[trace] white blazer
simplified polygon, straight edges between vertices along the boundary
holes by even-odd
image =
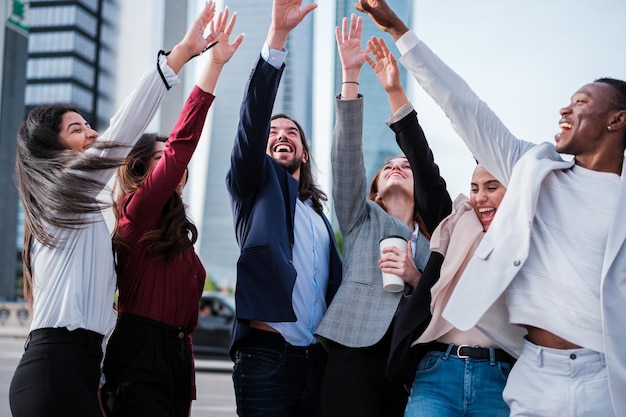
[[[477,326],[493,337],[495,342],[512,353],[519,354],[525,331],[508,323],[508,315],[502,294],[524,263],[528,254],[531,229],[541,182],[553,170],[572,168],[573,161],[563,160],[550,142],[537,145],[517,139],[457,74],[438,58],[411,30],[396,43],[402,55],[400,61],[442,108],[461,137],[478,160],[499,180],[509,188],[499,208],[498,213],[463,274],[443,314],[454,326],[462,330]],[[603,339],[610,390],[615,416],[626,416],[626,278],[626,218],[619,215],[619,208],[626,207],[626,164],[622,170],[616,205],[616,212],[608,235],[601,276],[601,310]]]

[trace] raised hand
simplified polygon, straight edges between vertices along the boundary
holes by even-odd
[[[359,11],[368,14],[377,26],[382,30],[391,34],[394,40],[398,40],[404,33],[408,31],[408,27],[404,23],[395,13],[384,0],[358,0],[354,7]]]
[[[347,24],[348,20],[345,16],[342,21],[342,28],[336,27],[335,32],[338,49],[343,71],[348,72],[358,71],[356,75],[358,79],[358,72],[364,64],[367,51],[361,50],[362,18],[351,14],[350,27],[348,30]]]
[[[206,92],[214,93],[215,88],[220,74],[224,66],[232,57],[244,39],[244,34],[239,34],[231,44],[229,40],[236,21],[237,14],[235,12],[229,20],[229,9],[226,7],[224,11],[220,11],[217,15],[215,19],[210,25],[210,31],[214,36],[212,42],[208,45],[210,46],[209,53],[210,57],[199,78],[196,85]]]
[[[168,65],[175,73],[179,72],[183,65],[193,57],[203,52],[207,46],[215,40],[216,34],[212,31],[205,37],[205,30],[215,15],[215,4],[212,0],[205,4],[203,9],[192,25],[188,29],[184,37],[172,50],[167,59]]]
[[[393,55],[389,50],[382,38],[372,37],[368,42],[368,50],[372,53],[373,59],[368,55],[364,56],[366,60],[375,73],[377,78],[383,87],[387,92],[402,89],[400,74],[397,63]]]
[[[273,0],[272,20],[269,32],[268,31],[267,42],[270,49],[281,49],[284,47],[288,34],[312,11],[317,8],[317,4],[313,3],[302,6],[302,0]]]
[[[245,35],[239,34],[232,43],[229,43],[229,39],[237,19],[237,13],[234,12],[229,22],[229,10],[227,6],[222,13],[221,10],[216,17],[211,23],[210,30],[216,34],[214,42],[218,42],[210,49],[210,59],[214,64],[223,65],[229,61],[243,41]]]

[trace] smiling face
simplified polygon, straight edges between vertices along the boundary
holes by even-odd
[[[63,114],[59,130],[59,140],[69,149],[77,151],[83,151],[93,144],[97,138],[98,134],[81,115],[75,112],[67,112]]]
[[[377,185],[377,199],[384,199],[387,194],[391,192],[400,192],[408,194],[413,199],[413,174],[409,163],[406,157],[396,157],[387,162],[381,169],[378,176]]]
[[[308,154],[303,147],[300,132],[297,126],[293,121],[286,118],[275,118],[271,123],[269,136],[266,153],[270,156],[298,180],[299,178],[300,168],[302,164],[307,162],[308,158]]]
[[[480,222],[483,226],[484,231],[487,231],[506,192],[506,188],[483,167],[478,165],[475,169],[472,177],[470,195],[470,201]]]
[[[583,86],[572,96],[570,104],[560,110],[561,117],[559,124],[561,131],[555,135],[556,147],[557,152],[575,155],[590,155],[596,153],[605,145],[607,128],[610,124],[613,103],[612,98],[615,92],[612,86],[604,83],[594,82]]]

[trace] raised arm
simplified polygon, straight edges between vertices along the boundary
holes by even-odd
[[[137,87],[126,99],[112,118],[108,129],[98,138],[99,142],[113,141],[118,143],[130,145],[126,147],[103,148],[93,147],[86,151],[102,157],[117,158],[124,158],[148,126],[168,89],[180,82],[176,74],[191,57],[201,52],[216,36],[213,32],[205,38],[203,33],[210,20],[214,17],[215,9],[214,3],[209,1],[182,39],[169,56],[159,56],[156,68],[152,68],[143,75]],[[92,175],[101,181],[105,182],[113,175],[114,170],[95,171]]]
[[[161,209],[175,190],[179,183],[199,141],[208,111],[214,99],[213,95],[218,78],[225,64],[230,60],[243,40],[243,35],[238,35],[231,44],[228,39],[232,32],[236,19],[236,13],[228,20],[229,12],[227,7],[224,12],[219,12],[211,26],[211,31],[217,34],[216,43],[209,52],[209,57],[196,83],[196,87],[191,92],[185,103],[174,128],[170,134],[166,143],[166,147],[158,164],[150,174],[125,208],[128,217],[135,220],[148,222],[161,214]]]
[[[517,139],[506,127],[493,112],[469,87],[465,81],[434,54],[398,17],[384,0],[360,0],[355,8],[366,13],[376,23],[378,27],[392,35],[401,54],[400,62],[444,111],[458,134],[465,142],[472,154],[503,184],[507,185],[514,166],[518,159],[535,144]]]
[[[289,33],[312,11],[317,8],[317,4],[311,3],[302,7],[302,0],[274,0],[272,11],[272,21],[266,39],[266,41],[270,49],[281,50],[284,48]]]
[[[266,153],[270,127],[270,120],[280,80],[285,66],[283,62],[286,54],[284,47],[289,33],[317,6],[313,3],[301,8],[303,0],[273,0],[272,20],[266,39],[267,51],[265,47],[254,69],[245,89],[240,111],[239,123],[231,156],[231,163],[226,176],[227,187],[230,194],[238,199],[244,198],[255,192],[260,184],[267,160]]]
[[[408,98],[401,83],[400,76],[400,72],[395,58],[388,48],[383,40],[373,36],[368,42],[368,51],[372,53],[372,57],[366,54],[365,58],[368,63],[374,72],[378,80],[385,91],[389,102],[392,114],[396,113],[401,107],[409,103]]]
[[[359,11],[367,14],[380,29],[390,34],[393,38],[396,41],[409,30],[406,25],[387,4],[385,0],[358,0],[354,7]]]
[[[201,89],[206,92],[213,94],[220,74],[224,66],[232,57],[244,39],[244,34],[239,34],[231,44],[229,39],[237,19],[237,13],[233,13],[232,17],[229,22],[229,9],[227,6],[223,12],[219,12],[215,20],[211,22],[210,27],[211,33],[216,33],[213,42],[208,45],[213,45],[209,51],[209,60],[203,69],[196,84]]]
[[[361,46],[362,28],[362,18],[352,14],[350,18],[350,26],[348,29],[348,20],[345,16],[342,20],[342,28],[336,27],[335,30],[336,39],[342,70],[342,83],[341,98],[346,100],[351,99],[355,99],[358,97],[360,72],[365,62],[366,51],[362,50]]]
[[[362,148],[363,108],[363,98],[358,96],[358,83],[360,71],[365,61],[365,52],[361,47],[362,19],[358,18],[353,14],[350,19],[350,25],[348,29],[348,18],[343,18],[341,28],[337,27],[335,31],[339,55],[342,68],[342,94],[335,100],[336,116],[331,153],[331,157],[333,177],[333,196],[336,213],[342,233],[346,235],[365,218],[367,187]]]
[[[215,12],[215,1],[210,1],[205,4],[203,9],[192,25],[188,29],[183,39],[177,44],[174,47],[167,57],[167,65],[177,74],[190,59],[204,52],[209,45],[215,40],[217,34],[212,29],[206,37],[204,36],[205,30],[211,21],[212,23]]]
[[[387,94],[392,113],[390,127],[395,133],[397,142],[409,161],[414,176],[414,197],[416,208],[431,234],[442,219],[450,213],[452,206],[452,202],[447,189],[445,181],[441,176],[423,131],[418,121],[417,114],[410,103],[401,84],[398,66],[393,54],[389,51],[383,40],[374,37],[367,43],[373,57],[367,56],[367,60]]]

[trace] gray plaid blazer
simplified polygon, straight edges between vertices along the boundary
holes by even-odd
[[[351,347],[363,347],[372,346],[382,339],[389,328],[403,294],[384,292],[382,285],[382,275],[378,265],[380,239],[390,235],[399,235],[409,240],[411,235],[409,228],[399,219],[387,213],[375,203],[367,199],[368,190],[362,150],[363,97],[353,100],[335,100],[336,118],[331,155],[333,178],[333,197],[336,214],[343,237],[343,279],[338,291],[316,331],[317,336]],[[436,219],[430,221],[432,215],[424,219],[431,230],[451,211],[451,201],[445,187],[445,182],[441,179],[412,107],[409,112],[398,124],[413,130],[407,145],[419,147],[422,168],[428,168],[429,175],[434,174],[437,179],[423,178],[437,187],[437,198],[441,199],[442,204],[437,203]],[[430,252],[428,239],[420,233],[418,237],[414,260],[418,268],[423,269],[427,262]],[[416,151],[403,146],[403,150],[411,162],[414,175],[419,174],[413,167]],[[399,135],[396,130],[397,140],[402,144]]]

